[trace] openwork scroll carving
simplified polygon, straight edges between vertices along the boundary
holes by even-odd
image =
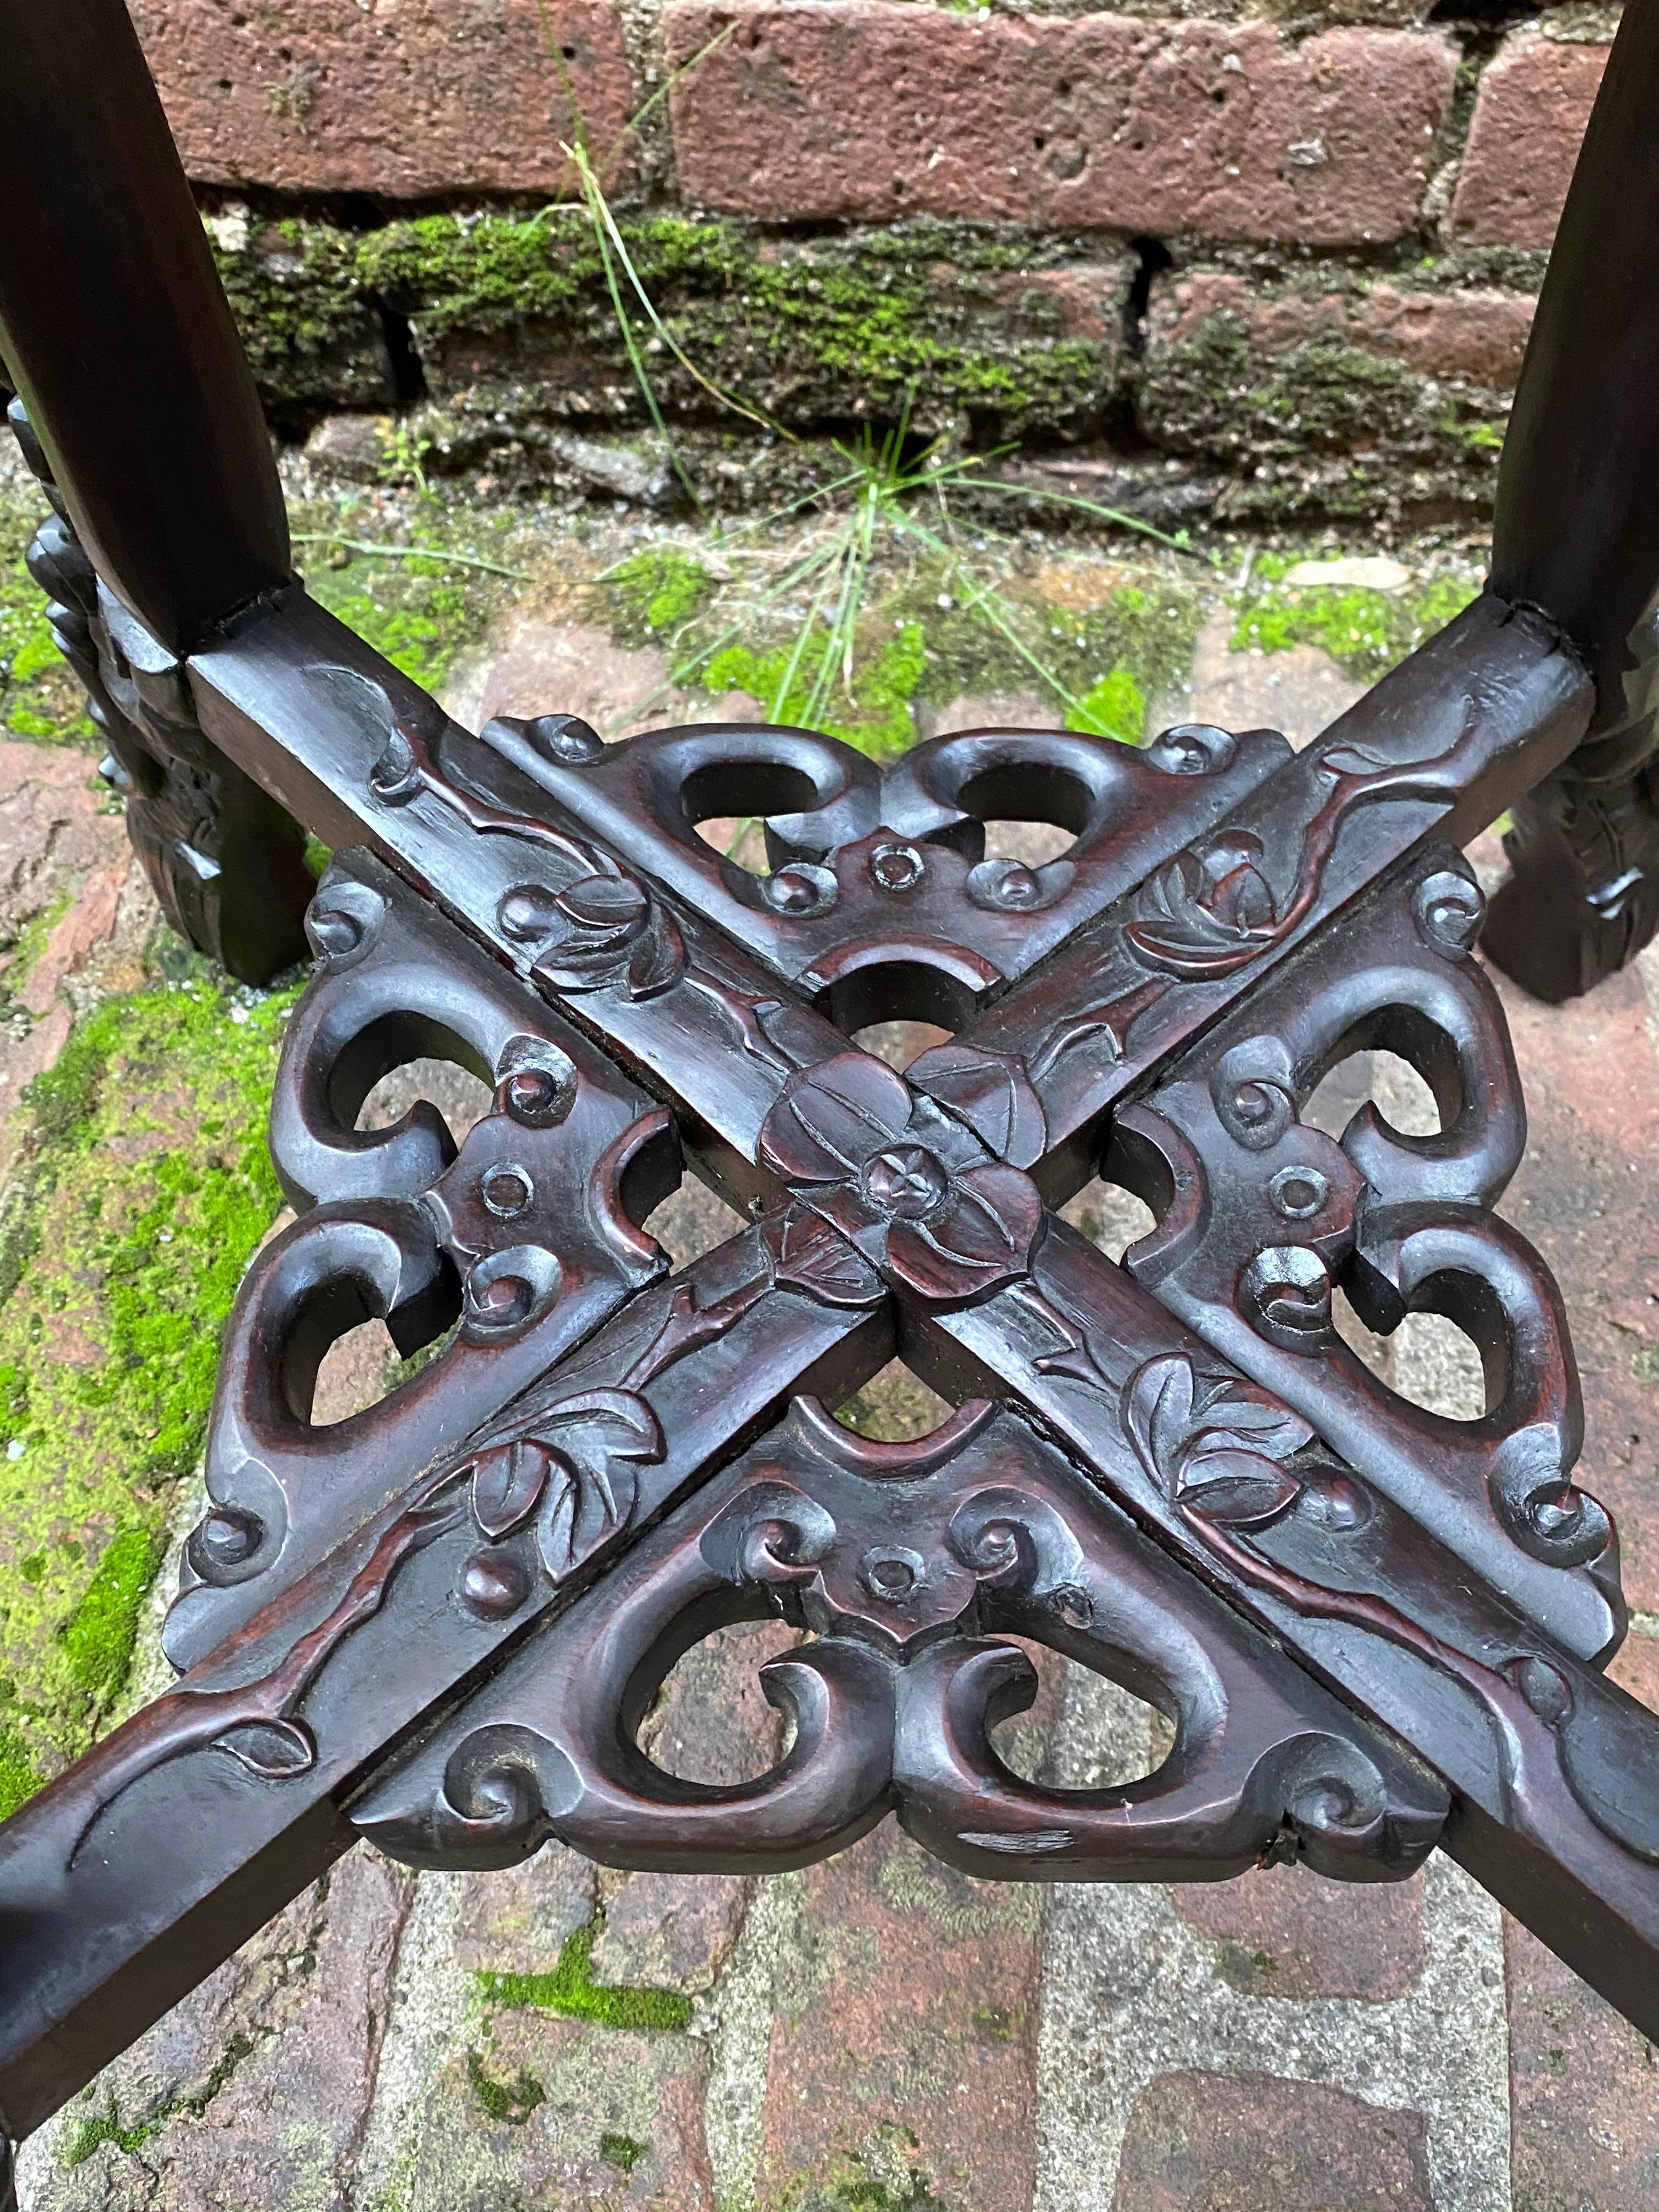
[[[1346,1879],[1399,1879],[1444,1837],[1517,1905],[1542,1856],[1573,1895],[1638,1912],[1659,1826],[1631,1749],[1650,1723],[1596,1672],[1624,1626],[1611,1522],[1571,1482],[1581,1416],[1555,1292],[1534,1255],[1492,1212],[1522,1142],[1513,1069],[1494,1000],[1470,954],[1480,900],[1453,841],[1529,763],[1571,742],[1583,679],[1547,623],[1491,601],[1300,757],[1271,734],[1176,729],[1144,754],[1093,740],[993,731],[939,741],[888,773],[798,732],[665,732],[607,749],[566,716],[462,732],[327,630],[306,647],[316,708],[283,741],[358,836],[321,882],[308,919],[317,972],[291,1025],[272,1117],[272,1152],[300,1218],[256,1260],[234,1316],[209,1445],[209,1498],[165,1640],[185,1679],[1,1833],[38,1888],[159,1946],[194,1895],[281,1838],[361,1833],[418,1865],[511,1864],[554,1836],[617,1864],[690,1869],[801,1865],[894,1813],[930,1850],[981,1876],[1212,1879],[1289,1856]],[[639,1719],[679,1651],[725,1621],[774,1618],[802,1639],[763,1675],[794,1739],[771,1771],[723,1791],[666,1775],[639,1747]],[[995,1729],[1033,1693],[1017,1637],[1107,1673],[1164,1707],[1175,1744],[1157,1773],[1114,1790],[1066,1791],[1024,1779],[997,1755]],[[1425,1304],[1454,1313],[1487,1354],[1492,1404],[1481,1421],[1452,1425],[1401,1401],[1346,1349],[1333,1320],[1339,1290],[1383,1328]],[[1367,1109],[1333,1139],[1302,1115],[1332,1061],[1378,1043],[1414,1060],[1442,1102],[1440,1135],[1406,1139]],[[340,1331],[374,1314],[423,1360],[378,1405],[325,1431],[309,1418],[317,1364]],[[386,1130],[356,1127],[364,1097],[392,1066],[436,1053],[485,1080],[491,1107],[459,1141],[425,1103]],[[829,1413],[897,1352],[960,1410],[916,1445],[871,1444]],[[204,1795],[234,1809],[138,1915],[108,1887],[157,1820]],[[687,1167],[711,1181],[747,1225],[673,1276],[643,1224]],[[1146,1195],[1158,1224],[1119,1267],[1054,1211],[1103,1168]],[[769,875],[746,876],[695,836],[739,778],[766,794]],[[984,854],[982,816],[1024,806],[1073,830],[1070,852],[1026,873]],[[902,1014],[951,1030],[901,1073],[857,1046],[864,1024]],[[232,647],[193,664],[204,712],[246,716],[243,663]]]

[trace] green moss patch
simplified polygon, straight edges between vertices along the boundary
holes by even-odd
[[[264,222],[219,220],[209,225],[216,264],[268,408],[278,420],[321,406],[357,409],[386,406],[394,398],[392,373],[371,283],[366,281],[360,241],[353,234],[331,226],[291,219]]]
[[[112,998],[79,1024],[56,1066],[31,1086],[23,1108],[33,1121],[13,1232],[12,1284],[0,1311],[0,1810],[10,1810],[39,1780],[82,1751],[122,1692],[176,1492],[198,1461],[216,1376],[220,1337],[246,1262],[281,1202],[265,1146],[265,1118],[289,993],[258,999],[227,992],[198,964],[188,980]]]
[[[1154,564],[1125,574],[1091,605],[1064,605],[1065,576],[957,567],[936,558],[871,574],[867,609],[857,625],[852,669],[815,691],[828,632],[799,605],[790,613],[745,599],[743,573],[728,586],[678,544],[665,544],[637,553],[599,580],[593,597],[617,644],[635,647],[659,638],[669,657],[669,681],[716,698],[735,689],[757,701],[771,720],[817,729],[884,759],[915,741],[918,706],[943,706],[961,696],[1039,692],[1067,728],[1136,744],[1146,739],[1152,703],[1171,696],[1189,672],[1202,604],[1194,580]],[[719,644],[736,629],[744,641]]]
[[[490,2118],[513,2126],[523,2126],[547,2098],[545,2085],[522,2066],[512,2078],[495,2077],[487,2070],[481,2053],[476,2050],[467,2052],[468,2081],[481,2106]]]
[[[617,643],[635,650],[684,628],[705,610],[720,588],[716,580],[699,560],[673,545],[652,546],[615,566],[600,581],[598,593]]]
[[[138,2150],[158,2130],[160,2123],[153,2121],[128,2127],[119,2122],[114,2094],[112,2089],[106,2112],[78,2120],[62,2152],[62,2164],[70,2170],[87,2162],[103,2144],[112,2143],[126,2154]]]
[[[1136,419],[1158,447],[1224,468],[1232,477],[1218,501],[1218,520],[1279,519],[1311,512],[1357,518],[1376,513],[1393,497],[1428,509],[1484,511],[1491,503],[1510,395],[1479,386],[1443,382],[1353,340],[1340,308],[1334,307],[1295,343],[1271,349],[1253,343],[1245,318],[1231,310],[1217,310],[1173,344],[1154,343],[1137,370]],[[1338,278],[1320,271],[1326,289]]]
[[[1319,646],[1356,678],[1375,682],[1462,611],[1479,594],[1479,581],[1470,574],[1438,574],[1414,590],[1394,593],[1318,586],[1287,588],[1281,580],[1297,563],[1292,556],[1262,553],[1255,562],[1249,586],[1239,602],[1231,645],[1235,651],[1254,648],[1270,653],[1305,643]]]
[[[1079,334],[1045,273],[1064,261],[1064,249],[972,227],[920,223],[805,241],[777,240],[740,222],[664,215],[618,219],[628,254],[675,339],[705,372],[790,425],[900,410],[914,393],[921,421],[941,425],[963,409],[990,411],[1005,434],[1033,422],[1079,423],[1098,414],[1117,392],[1122,306],[1131,274],[1127,258],[1088,265],[1091,336]],[[429,216],[386,226],[356,242],[360,283],[411,318],[434,391],[482,412],[533,407],[643,422],[590,222],[579,206],[522,217],[498,213]],[[651,369],[668,412],[706,416],[708,393],[664,352]]]
[[[692,2002],[678,1992],[655,1988],[601,1984],[593,1978],[591,1962],[593,1946],[605,1925],[602,1914],[566,1939],[552,1972],[544,1974],[480,1972],[474,1977],[480,1995],[489,2002],[505,2007],[532,2007],[620,2029],[683,2032],[690,2022]]]
[[[600,2154],[606,2162],[617,2167],[625,2175],[630,2174],[641,2158],[646,2154],[647,2146],[623,2134],[605,2132],[600,2137]]]
[[[309,501],[292,512],[299,560],[308,593],[409,677],[429,690],[441,689],[461,654],[474,647],[511,601],[520,580],[511,553],[520,518],[507,511],[490,517],[422,495],[387,512],[366,498],[346,495],[335,501]]]
[[[0,475],[0,730],[46,743],[92,742],[95,737],[81,689],[63,662],[46,618],[47,599],[27,571],[25,556],[34,532],[49,511],[46,496],[20,467]]]

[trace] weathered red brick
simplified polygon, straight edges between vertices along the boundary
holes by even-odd
[[[1632,1327],[1649,1292],[1659,1293],[1659,1099],[1647,995],[1637,971],[1627,969],[1585,997],[1556,1007],[1546,1007],[1496,975],[1514,1042],[1528,1109],[1528,1152],[1501,1209],[1540,1250],[1559,1284],[1568,1313],[1585,1403],[1585,1440],[1578,1479],[1613,1511],[1620,1525],[1625,1586],[1633,1607],[1659,1609],[1659,1487],[1653,1480],[1659,1440],[1659,1344]]]
[[[1458,242],[1544,249],[1551,246],[1609,49],[1604,45],[1562,42],[1527,29],[1510,39],[1481,77],[1452,210],[1452,232]]]
[[[574,138],[573,94],[591,145],[608,150],[631,113],[630,79],[617,0],[132,0],[131,11],[189,173],[199,182],[416,198],[474,189],[550,194],[570,189],[571,171],[560,143]]]
[[[801,1917],[776,1987],[757,2197],[762,2204],[936,2204],[978,2212],[1029,2212],[1034,2191],[1039,1901],[1030,1889],[975,1881],[931,1859],[890,1822],[841,1856],[806,1870]]]
[[[1537,1940],[1505,1915],[1505,1945],[1510,2034],[1511,2172],[1514,2203],[1529,2212],[1650,2212],[1659,2201],[1659,2114],[1653,2091],[1656,2056],[1653,2046]]]
[[[1261,2074],[1231,2076],[1195,2071],[1164,2074],[1153,2079],[1137,2098],[1129,2119],[1112,2212],[1256,2212],[1259,2207],[1300,2203],[1349,2212],[1434,2212],[1427,2154],[1427,2120],[1421,2112],[1377,2106],[1328,2088]]]
[[[1171,1888],[1171,1901],[1184,1920],[1217,1944],[1213,1967],[1222,1979],[1247,1994],[1291,1999],[1341,1997],[1377,2002],[1405,1996],[1420,1977],[1425,1958],[1422,1877],[1404,1883],[1356,1884],[1334,1881],[1298,1866],[1255,1870],[1231,1882],[1184,1884]]]
[[[775,218],[946,216],[1337,246],[1396,238],[1417,222],[1433,143],[1449,102],[1456,57],[1438,34],[1339,28],[1291,46],[1266,23],[1160,22],[1101,14],[1072,21],[1002,15],[966,21],[941,9],[873,0],[675,0],[664,18],[671,63],[684,65],[733,22],[736,32],[680,81],[672,101],[682,190],[708,208]]]
[[[1440,380],[1460,380],[1500,392],[1516,385],[1537,302],[1531,295],[1493,291],[1404,291],[1383,282],[1352,291],[1320,294],[1260,290],[1234,272],[1200,269],[1156,279],[1149,307],[1149,345],[1155,350],[1173,347],[1198,334],[1213,315],[1232,314],[1243,325],[1253,355],[1285,353],[1310,338],[1322,336],[1370,351]]]

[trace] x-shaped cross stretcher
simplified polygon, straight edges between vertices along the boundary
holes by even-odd
[[[0,2119],[25,2134],[362,1834],[416,1866],[509,1865],[555,1837],[617,1865],[786,1869],[842,1847],[891,1810],[931,1851],[992,1878],[1203,1880],[1291,1856],[1344,1879],[1400,1878],[1438,1842],[1650,2034],[1659,2035],[1659,1722],[1601,1673],[1625,1626],[1611,1522],[1571,1481],[1583,1420],[1559,1299],[1539,1259],[1491,1210],[1522,1154],[1525,1126],[1500,1010],[1472,951],[1484,905],[1460,845],[1618,723],[1606,666],[1499,562],[1497,586],[1300,755],[1273,733],[1178,727],[1141,750],[1062,735],[983,731],[925,744],[886,772],[810,732],[738,726],[670,730],[608,747],[567,715],[465,731],[284,577],[253,490],[202,526],[219,562],[140,530],[46,301],[0,263],[16,421],[58,507],[33,557],[112,749],[109,769],[169,910],[243,973],[268,971],[289,950],[301,823],[337,851],[307,918],[317,974],[291,1024],[271,1118],[272,1153],[300,1217],[250,1270],[229,1333],[208,1451],[209,1498],[165,1638],[182,1679],[0,1826]],[[639,1750],[636,1724],[680,1652],[724,1622],[781,1616],[810,1635],[764,1674],[794,1738],[772,1771],[733,1789],[676,1779]],[[1058,1650],[1162,1705],[1176,1734],[1157,1773],[1116,1788],[1062,1791],[1020,1778],[990,1742],[1034,1680],[1013,1635]],[[1338,1290],[1377,1327],[1438,1310],[1480,1346],[1489,1410],[1458,1423],[1405,1403],[1338,1336]],[[1300,1117],[1328,1068],[1374,1046],[1409,1058],[1434,1088],[1440,1133],[1407,1138],[1366,1107],[1336,1141]],[[380,1404],[325,1431],[309,1415],[327,1345],[369,1315],[434,1357]],[[383,1073],[434,1051],[485,1077],[494,1105],[458,1147],[430,1105],[366,1133],[358,1109]],[[829,1413],[896,1353],[958,1408],[919,1443],[872,1443]],[[675,1276],[642,1224],[687,1160],[750,1224]],[[1101,1170],[1146,1198],[1158,1226],[1115,1265],[1056,1213]],[[1074,842],[1045,866],[983,858],[986,820],[1054,821]],[[1631,9],[1610,79],[1614,122],[1652,80],[1655,9]],[[952,1032],[900,1073],[850,1039],[893,1013]],[[764,817],[770,872],[750,874],[696,834],[726,814]],[[40,76],[81,64],[33,41]]]

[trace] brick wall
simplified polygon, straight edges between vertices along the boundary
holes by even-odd
[[[623,483],[626,457],[603,458],[647,422],[566,147],[580,132],[601,166],[630,256],[675,339],[698,369],[799,434],[901,416],[977,447],[1018,441],[1021,466],[1171,519],[1207,510],[1255,521],[1300,514],[1478,518],[1489,505],[1500,437],[1540,273],[1616,17],[1596,6],[1495,9],[1490,0],[1334,0],[1269,20],[1221,0],[1208,12],[1088,14],[1063,0],[1000,9],[876,0],[131,0],[278,427],[297,435],[340,410],[414,410],[434,467]],[[648,357],[659,399],[715,490],[738,499],[786,471],[789,450],[719,403],[657,338]]]

